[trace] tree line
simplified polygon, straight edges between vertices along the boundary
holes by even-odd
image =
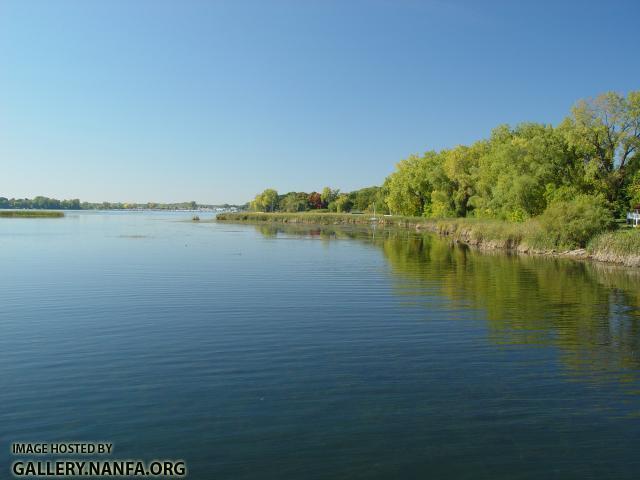
[[[200,208],[242,208],[238,206],[228,204],[218,205],[202,205],[194,201],[173,203],[158,203],[154,202],[140,203],[106,202],[82,202],[78,199],[60,200],[43,196],[37,196],[32,199],[26,198],[12,198],[0,197],[0,209],[36,209],[59,210],[121,210],[142,209],[165,210],[194,210]]]
[[[79,199],[59,200],[42,196],[38,196],[32,199],[25,198],[23,199],[0,197],[0,209],[43,209],[58,210],[62,209],[69,210],[77,210],[81,209],[81,204]]]
[[[274,189],[268,189],[257,195],[251,204],[253,210],[290,212],[325,209],[336,212],[369,211],[375,206],[379,212],[432,218],[459,217],[490,218],[519,221],[543,215],[550,218],[569,212],[578,216],[612,217],[640,204],[640,91],[633,91],[624,96],[614,92],[605,93],[595,98],[577,102],[567,117],[557,126],[537,123],[522,123],[513,127],[502,125],[494,129],[489,138],[467,145],[410,156],[397,164],[395,171],[386,178],[382,186],[345,193],[327,187],[319,193],[291,192],[281,196]]]
[[[346,212],[357,211],[362,212],[379,208],[382,212],[385,208],[383,193],[381,187],[373,186],[350,192],[344,193],[326,186],[321,192],[291,192],[280,195],[276,190],[269,188],[257,195],[249,205],[250,209],[257,211],[272,212],[294,212],[317,211]]]
[[[202,206],[193,201],[188,202],[168,203],[146,202],[148,203],[99,202],[95,203],[86,202],[82,202],[81,207],[84,210],[135,210],[139,209],[162,210],[195,210]]]

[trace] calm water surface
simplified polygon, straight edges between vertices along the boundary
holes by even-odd
[[[81,213],[68,213],[65,219],[0,219],[0,445],[0,477],[8,476],[10,441],[114,441],[114,458],[183,458],[195,479],[485,478],[494,479],[640,478],[640,271],[562,260],[483,254],[425,235],[380,230],[338,231],[304,228],[292,229],[189,222],[189,213]]]

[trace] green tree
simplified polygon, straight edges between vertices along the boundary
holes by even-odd
[[[321,193],[321,197],[322,203],[326,206],[330,204],[331,202],[335,201],[339,194],[339,190],[337,189],[334,190],[329,187],[325,187],[322,191]]]
[[[397,164],[395,171],[385,179],[386,203],[392,213],[411,216],[420,216],[428,214],[431,201],[431,194],[434,189],[431,179],[430,170],[437,166],[442,160],[438,153],[431,151],[422,156],[412,155]]]
[[[627,195],[629,199],[629,206],[632,208],[636,208],[640,203],[640,171],[637,171],[631,179],[627,188]]]
[[[345,194],[340,194],[330,205],[330,210],[335,211],[339,213],[349,212],[352,208],[353,205],[349,195]]]
[[[626,203],[624,190],[630,178],[638,168],[638,150],[640,146],[640,91],[632,91],[625,97],[615,92],[607,92],[593,99],[579,101],[573,108],[570,116],[563,121],[561,128],[569,144],[584,162],[586,169],[586,179],[595,192],[603,193],[609,201],[616,203]]]
[[[366,187],[350,193],[350,196],[354,209],[360,211],[367,211],[371,212],[375,209],[380,212],[386,211],[386,205],[384,202],[384,195],[381,188],[376,186]]]
[[[289,192],[279,201],[280,210],[287,212],[300,212],[308,210],[308,194],[301,192]]]
[[[473,167],[470,179],[471,185],[466,185],[468,191],[473,193],[467,200],[467,213],[472,210],[475,216],[503,218],[513,220],[521,220],[541,214],[547,206],[547,194],[568,182],[575,182],[575,177],[572,173],[576,165],[576,157],[569,149],[563,136],[551,126],[532,123],[519,124],[514,130],[505,125],[494,129],[488,142],[481,142],[470,147],[476,149],[477,161],[472,163]]]
[[[251,204],[252,210],[259,211],[272,212],[276,210],[278,206],[278,194],[276,190],[267,188],[261,193],[256,196]]]
[[[570,248],[578,246],[585,247],[588,240],[595,235],[613,227],[613,217],[607,206],[607,202],[602,194],[596,195],[581,194],[572,199],[556,201],[550,205],[540,217],[539,221],[545,230],[549,238],[553,238],[553,243]]]

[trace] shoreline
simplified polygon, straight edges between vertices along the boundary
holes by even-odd
[[[624,236],[633,236],[634,241],[640,239],[640,232],[615,231],[596,235],[585,248],[565,249],[539,247],[529,244],[525,238],[524,225],[501,221],[458,218],[452,219],[427,219],[419,217],[383,216],[373,218],[371,214],[310,213],[270,213],[245,212],[241,213],[222,213],[217,215],[215,221],[233,223],[264,224],[293,224],[326,226],[371,225],[433,233],[461,244],[488,251],[502,250],[521,254],[568,258],[629,267],[640,267],[640,249],[629,252],[621,252],[619,247],[614,240],[618,240]]]

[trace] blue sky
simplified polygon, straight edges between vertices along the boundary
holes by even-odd
[[[568,1],[266,0],[252,1],[156,0],[0,1],[0,196],[29,197],[39,195],[95,201],[197,201],[202,203],[243,202],[267,186],[281,191],[319,189],[327,185],[344,191],[381,183],[397,161],[412,153],[448,147],[486,137],[496,124],[526,121],[558,123],[576,100],[608,90],[627,91],[640,88],[640,64],[638,60],[640,1]]]

